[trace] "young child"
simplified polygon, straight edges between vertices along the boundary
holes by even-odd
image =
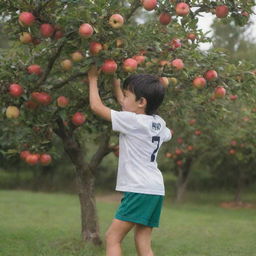
[[[160,83],[157,77],[150,75],[132,75],[125,80],[122,91],[119,80],[114,80],[114,89],[116,97],[122,108],[122,111],[116,111],[109,108],[103,104],[100,98],[97,85],[98,74],[97,70],[94,66],[88,73],[90,107],[94,113],[108,121],[112,121],[112,130],[120,132],[119,141],[119,159],[116,190],[125,193],[111,225],[106,233],[106,256],[121,256],[121,243],[126,234],[133,228],[136,247],[137,252],[139,256],[154,256],[151,247],[151,236],[153,227],[158,227],[163,200],[165,192],[163,178],[156,161],[158,151],[162,143],[171,139],[171,132],[166,126],[165,121],[159,116],[154,113],[162,102],[164,97],[164,88]]]

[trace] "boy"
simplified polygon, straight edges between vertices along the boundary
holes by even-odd
[[[158,227],[162,204],[164,196],[164,184],[162,175],[160,171],[157,167],[156,159],[159,148],[163,142],[171,139],[171,132],[166,126],[164,120],[155,114],[155,112],[162,102],[164,97],[164,87],[159,83],[159,78],[149,75],[133,75],[124,80],[123,91],[120,86],[120,80],[114,80],[114,89],[116,97],[122,108],[122,111],[114,111],[103,104],[100,98],[97,85],[97,80],[98,76],[96,68],[94,66],[88,73],[90,106],[93,112],[108,121],[111,121],[113,130],[120,132],[119,141],[120,152],[119,159],[116,190],[124,192],[124,196],[113,221],[106,233],[106,256],[121,256],[121,242],[127,233],[135,226],[134,234],[136,249],[139,256],[153,256],[151,245],[151,235],[153,227]]]

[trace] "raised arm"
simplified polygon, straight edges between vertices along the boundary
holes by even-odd
[[[124,97],[123,92],[121,88],[121,83],[120,79],[114,79],[113,81],[114,93],[117,100],[120,105],[122,105],[123,99]]]
[[[88,74],[89,84],[89,97],[90,107],[93,112],[97,115],[108,121],[111,121],[111,109],[104,105],[100,97],[98,87],[98,72],[96,67],[94,66],[89,70]]]

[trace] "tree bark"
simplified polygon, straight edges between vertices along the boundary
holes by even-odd
[[[191,170],[192,158],[188,158],[185,163],[184,166],[178,167],[178,177],[176,185],[176,195],[175,202],[179,203],[180,202],[182,201],[184,194],[186,191],[187,186],[189,179],[189,175]]]
[[[111,149],[109,149],[108,144],[110,136],[110,133],[101,135],[105,138],[101,142],[99,147],[97,151],[93,157],[90,163],[88,163],[84,160],[85,158],[85,153],[77,138],[74,135],[73,131],[66,129],[61,119],[57,119],[58,128],[55,132],[62,140],[64,147],[65,152],[66,152],[74,165],[76,170],[76,176],[77,188],[80,202],[81,210],[81,226],[82,239],[85,241],[91,242],[95,245],[101,245],[102,243],[99,232],[99,224],[97,215],[95,198],[94,189],[95,180],[93,172],[102,160],[104,156],[111,152]]]

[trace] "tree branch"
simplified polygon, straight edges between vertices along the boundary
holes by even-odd
[[[131,5],[130,12],[125,16],[125,20],[127,20],[127,21],[131,18],[134,13],[141,5],[140,0],[134,0],[134,1]]]
[[[82,77],[87,75],[87,72],[82,72],[75,74],[70,76],[70,77],[65,80],[55,84],[54,86],[53,84],[54,88],[54,89],[58,89],[62,87],[68,83],[74,80],[79,77]]]

